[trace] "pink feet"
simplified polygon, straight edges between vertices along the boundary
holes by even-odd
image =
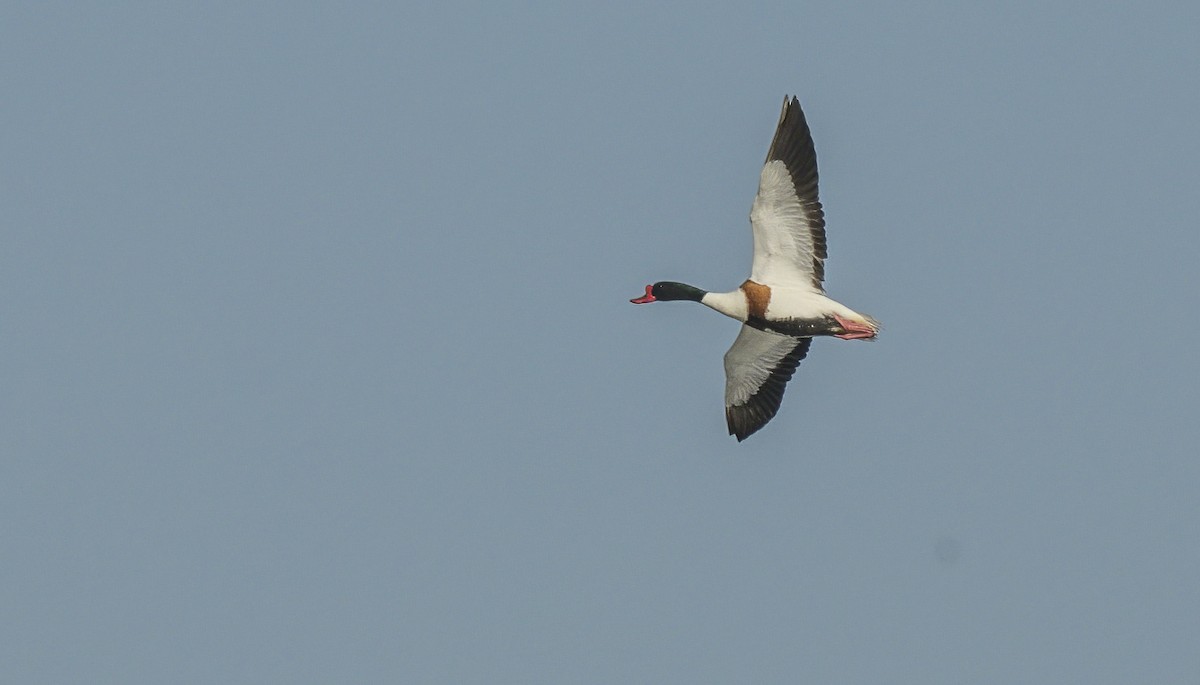
[[[845,332],[840,334],[836,334],[835,337],[846,340],[861,339],[869,339],[874,338],[877,334],[876,329],[868,324],[856,321],[845,319],[839,316],[833,315],[837,322],[841,325]]]

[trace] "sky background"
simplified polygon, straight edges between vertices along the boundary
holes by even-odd
[[[728,4],[413,2],[14,3],[0,23],[0,617],[0,681],[16,683],[1072,683],[1200,683],[1200,320],[1200,134],[1200,5],[1194,2],[874,2]],[[828,292],[886,325],[878,343],[817,340],[772,423],[740,446],[725,434],[722,357],[738,326],[700,306],[628,304],[656,279],[732,290],[750,271],[748,210],[784,94],[798,94],[814,132],[829,228]]]

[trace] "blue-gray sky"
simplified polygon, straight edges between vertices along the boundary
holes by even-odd
[[[2,225],[0,276],[0,681],[18,683],[1081,683],[1200,682],[1200,461],[1197,256],[1200,252],[1200,6],[1195,3],[730,3],[727,8],[637,3],[28,3],[8,8],[0,25]],[[886,324],[878,344],[817,340],[772,424],[740,446],[724,434],[722,357],[738,326],[700,306],[627,304],[650,281],[674,278],[715,290],[732,289],[749,273],[748,209],[784,93],[799,94],[815,135],[828,221],[830,294]]]

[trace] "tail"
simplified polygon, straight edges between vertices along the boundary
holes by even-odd
[[[861,315],[868,325],[874,329],[875,335],[870,338],[866,338],[867,341],[873,341],[877,340],[879,333],[883,328],[881,323],[876,319],[871,316],[864,314]]]

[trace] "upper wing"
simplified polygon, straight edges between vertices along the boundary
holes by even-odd
[[[737,338],[725,355],[726,386],[725,399],[727,424],[731,435],[735,435],[739,442],[760,429],[775,416],[781,403],[785,388],[802,359],[807,355],[812,339],[787,336],[743,325]]]
[[[816,157],[810,131],[797,98],[785,99],[779,123],[764,166],[760,175],[760,183],[750,214],[754,243],[754,251],[751,280],[766,285],[799,285],[823,293],[824,261],[827,256],[823,209],[818,197],[818,175]]]

